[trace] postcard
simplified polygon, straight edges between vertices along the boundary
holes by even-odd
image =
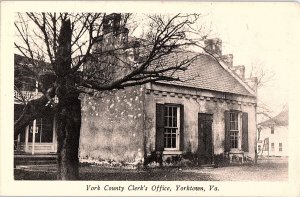
[[[299,127],[297,123],[299,66],[298,49],[300,43],[299,4],[294,2],[231,2],[101,1],[4,1],[1,5],[1,171],[0,191],[3,196],[218,196],[299,196],[299,154],[297,146],[299,139]]]

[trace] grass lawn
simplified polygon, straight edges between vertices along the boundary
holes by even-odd
[[[140,170],[128,169],[108,168],[96,166],[84,166],[80,167],[80,180],[97,180],[106,181],[110,180],[121,181],[288,181],[288,165],[287,160],[278,160],[281,162],[275,161],[262,161],[255,165],[246,165],[222,167],[209,169],[197,168],[171,168],[169,167],[157,169]],[[22,169],[14,169],[15,180],[56,180],[56,169],[55,165],[45,165],[43,166],[32,166]]]
[[[188,180],[193,181],[200,181],[213,180],[210,174],[206,173],[198,173],[190,172],[183,170],[179,170],[179,168],[175,168],[169,169],[171,168],[153,169],[145,170],[123,169],[119,169],[107,168],[95,166],[86,166],[80,168],[80,180],[96,180],[107,181],[111,180],[122,181],[138,181],[136,180],[143,181],[184,181]],[[15,169],[15,180],[56,180],[56,171],[43,171],[37,170],[39,171],[31,170]]]

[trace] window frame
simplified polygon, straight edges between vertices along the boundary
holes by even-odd
[[[275,130],[274,126],[271,126],[271,134],[274,134]]]
[[[180,149],[180,127],[181,129],[180,120],[180,105],[176,104],[165,104],[164,107],[164,112],[165,114],[163,114],[164,122],[164,150],[167,151],[179,151]],[[175,136],[176,134],[175,139],[176,147],[166,147],[165,141],[166,135],[166,129],[176,129]],[[168,125],[166,124],[169,122],[165,121],[165,120],[171,117],[173,117],[173,113],[170,117],[168,114],[169,107],[170,108],[176,108],[176,127]],[[166,117],[165,113],[166,114],[168,115]],[[169,134],[171,134],[170,132]]]
[[[281,142],[280,141],[278,151],[281,152],[283,152],[283,143]]]
[[[239,116],[239,112],[237,111],[230,111],[229,114],[229,137],[230,149],[238,149],[239,147],[239,141],[240,129]],[[234,119],[236,120],[232,120],[232,117],[236,118]],[[232,127],[232,122],[234,126],[234,128],[232,128]],[[235,116],[232,116],[233,115]]]
[[[270,147],[268,146],[270,146],[269,139],[270,138],[265,138],[263,142],[263,151],[269,151]]]
[[[271,147],[271,152],[274,152],[275,150],[275,143],[271,142],[273,143],[270,143]]]

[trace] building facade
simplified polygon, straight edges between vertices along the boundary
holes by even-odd
[[[283,156],[287,157],[288,155],[288,107],[285,107],[281,113],[280,113],[276,116],[258,124],[259,125],[260,133],[260,138],[258,142],[257,148],[259,157],[260,156]]]
[[[153,83],[114,92],[101,97],[84,97],[82,104],[82,128],[80,144],[80,157],[92,160],[126,162],[133,162],[140,151],[147,158],[154,152],[161,151],[164,163],[176,162],[178,157],[187,158],[198,164],[209,164],[223,162],[226,157],[230,161],[234,156],[253,159],[255,155],[256,133],[256,100],[255,96],[221,92],[213,90],[162,83]]]
[[[222,41],[217,38],[205,40],[205,47],[209,52],[217,55],[217,59],[204,53],[199,55],[188,68],[185,72],[179,72],[178,74],[184,82],[157,82],[128,88],[99,95],[82,97],[82,127],[80,143],[80,158],[85,162],[111,161],[123,163],[128,163],[136,161],[138,155],[143,155],[143,161],[147,164],[151,159],[166,165],[189,163],[198,164],[216,164],[224,162],[244,162],[244,158],[248,160],[254,159],[256,146],[256,103],[255,78],[245,80],[245,66],[233,66],[233,54],[222,55]],[[172,65],[172,59],[181,59],[194,56],[195,52],[187,51],[182,53],[170,54],[164,63]],[[101,51],[105,50],[105,39],[111,40],[120,40],[117,34],[113,35],[112,30],[106,32],[101,41]],[[123,32],[122,37],[129,36]],[[124,46],[131,45],[125,42]],[[136,48],[133,53],[138,57],[136,53]],[[122,39],[127,41],[131,39]]]
[[[54,117],[44,117],[35,120],[28,125],[20,134],[14,141],[14,148],[16,153],[25,154],[47,154],[51,153],[55,154],[57,149],[56,130],[55,126],[56,126]],[[46,80],[51,80],[51,77],[48,77],[50,70],[47,64],[43,62],[36,61],[36,64],[39,65],[39,68],[32,67],[31,60],[20,55],[15,54],[14,57],[15,70],[14,77],[15,75],[14,94],[14,119],[15,121],[21,116],[25,103],[33,99],[36,99],[42,96],[42,93],[38,91],[38,85],[37,81],[32,78],[32,73],[29,72],[28,69],[24,69],[24,66],[28,66],[31,69],[35,71],[41,76],[41,80]],[[45,81],[45,85],[47,82]]]

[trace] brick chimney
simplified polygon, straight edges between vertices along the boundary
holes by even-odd
[[[218,38],[211,38],[213,39],[208,39],[204,40],[205,48],[206,51],[213,54],[214,55],[218,56],[219,58],[222,54],[222,40]]]
[[[244,65],[240,65],[238,66],[234,66],[230,68],[232,71],[235,71],[233,72],[243,80],[245,79],[245,66]]]
[[[255,91],[256,94],[257,90],[258,81],[257,77],[253,77],[251,78],[247,78],[243,81],[246,83]]]
[[[225,54],[227,55],[223,55],[219,58],[224,62],[225,62],[227,66],[231,68],[233,65],[233,54]]]
[[[102,35],[97,38],[97,44],[94,46],[93,51],[96,52],[103,52],[113,50],[116,48],[119,48],[123,46],[127,46],[128,42],[128,29],[121,24],[121,18],[122,20],[121,14],[117,13],[111,13],[113,14],[106,15],[103,19],[103,30],[102,28],[103,35]]]
[[[103,19],[103,34],[105,34],[113,32],[115,34],[120,30],[121,14],[113,13],[112,14],[106,15]]]

